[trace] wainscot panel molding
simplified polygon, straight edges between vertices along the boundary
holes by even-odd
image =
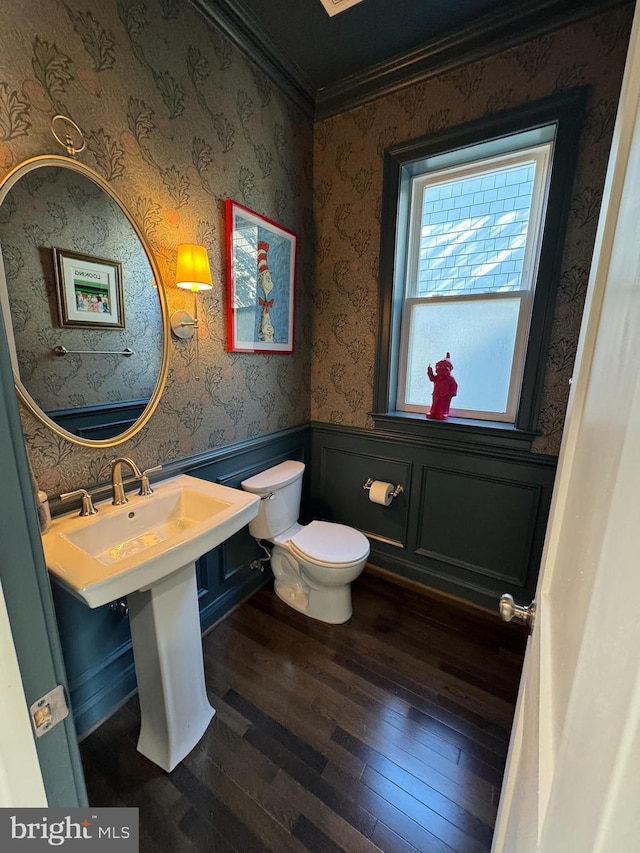
[[[91,610],[53,581],[52,586],[58,627],[69,685],[71,707],[78,735],[84,736],[112,713],[137,688],[128,620],[109,605]],[[163,478],[186,474],[239,489],[242,480],[286,459],[295,459],[308,464],[310,456],[310,429],[307,425],[281,431],[170,463],[160,472]],[[202,557],[196,565],[201,627],[204,632],[243,600],[269,581],[272,576],[268,566],[263,572],[252,567],[264,553],[245,527],[217,548]],[[101,484],[90,491],[95,502],[107,500],[111,493],[110,485]],[[54,515],[69,511],[69,504],[52,500]],[[306,475],[304,496],[308,496],[308,482],[310,477]]]
[[[541,485],[468,473],[432,466],[423,466],[420,493],[419,527],[416,553],[445,564],[490,577],[522,588],[526,585],[542,490]]]
[[[348,524],[359,529],[369,537],[399,548],[406,549],[408,542],[408,500],[405,493],[394,499],[388,507],[373,503],[369,499],[369,491],[363,488],[368,479],[390,482],[395,486],[400,485],[407,491],[412,478],[412,462],[386,453],[370,453],[322,445],[318,460],[314,459],[312,482],[312,491],[316,492],[313,483],[319,477],[322,483],[326,484],[329,494],[326,508],[316,499],[314,509],[317,514],[349,519]]]
[[[47,416],[56,422],[61,428],[86,439],[101,440],[111,438],[128,430],[138,420],[149,403],[148,399],[118,403],[114,403],[98,406],[85,406],[46,412]]]
[[[312,468],[310,504],[311,515],[356,527],[371,539],[370,563],[393,574],[495,611],[501,594],[509,591],[516,599],[528,601],[535,593],[557,462],[556,458],[508,448],[404,435],[382,435],[377,431],[313,422],[312,427]],[[387,507],[372,503],[363,485],[368,477],[402,485],[406,491]]]
[[[73,717],[78,737],[82,738],[95,729],[137,689],[137,685],[131,641],[109,656],[108,666],[95,668],[89,673],[84,674],[73,684],[69,684],[70,695],[73,696],[72,703]]]
[[[150,477],[152,484],[184,473],[227,485],[234,477],[242,474],[245,466],[257,465],[256,472],[260,470],[264,459],[274,458],[279,454],[286,458],[286,454],[304,447],[307,454],[310,444],[310,427],[306,424],[301,426],[293,427],[209,450],[190,456],[164,463],[161,459],[153,460],[153,464],[163,464],[162,471]],[[81,486],[90,491],[94,502],[99,502],[111,497],[111,482],[104,481],[93,485],[89,484]],[[66,513],[75,506],[80,507],[80,500],[61,503],[58,497],[50,496],[50,508],[53,516]],[[133,480],[126,486],[133,489]],[[135,451],[131,451],[135,461]],[[238,482],[245,477],[241,475]]]

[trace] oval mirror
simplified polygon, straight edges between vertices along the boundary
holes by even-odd
[[[15,383],[19,397],[39,420],[70,441],[87,446],[113,446],[129,439],[149,420],[161,396],[168,369],[168,332],[167,309],[159,271],[146,239],[120,199],[103,178],[87,166],[62,156],[53,155],[31,158],[12,170],[0,186],[0,248],[3,263],[0,272],[0,295],[13,362]]]

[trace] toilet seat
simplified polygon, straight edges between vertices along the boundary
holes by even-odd
[[[362,533],[348,526],[332,522],[313,521],[301,529],[288,540],[288,546],[294,555],[309,563],[332,568],[349,568],[363,561],[368,556],[370,548],[368,540]]]

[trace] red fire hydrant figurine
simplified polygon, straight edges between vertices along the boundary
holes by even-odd
[[[448,418],[449,410],[452,398],[457,394],[458,385],[451,373],[453,369],[453,365],[450,359],[450,353],[446,352],[446,357],[436,363],[436,369],[435,374],[430,364],[427,369],[427,374],[429,378],[434,384],[432,399],[432,404],[430,410],[425,416],[430,419],[445,420]]]

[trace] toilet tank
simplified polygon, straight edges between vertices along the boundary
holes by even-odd
[[[258,514],[249,524],[249,531],[254,538],[268,540],[280,535],[295,523],[299,518],[303,474],[305,467],[303,463],[296,461],[285,461],[241,482],[242,488],[246,491],[259,495],[261,499]]]

